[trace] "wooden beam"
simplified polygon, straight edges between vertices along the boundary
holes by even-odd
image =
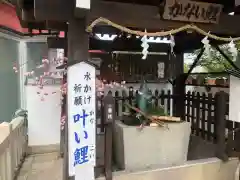
[[[34,15],[36,19],[36,20],[45,21],[43,20],[58,21],[62,21],[66,22],[73,17],[74,13],[74,9],[75,3],[74,5],[74,0],[34,0],[34,6],[35,4],[34,11]]]
[[[89,17],[89,22],[90,22],[100,17],[106,18],[114,22],[122,25],[128,27],[146,29],[150,31],[154,31],[169,30],[177,28],[187,24],[184,22],[171,21],[165,20],[161,20],[159,13],[159,7],[155,6],[141,5],[126,3],[110,2],[100,1],[93,1]],[[35,4],[35,8],[34,13],[36,20],[42,21],[43,20],[63,21],[67,22],[74,13],[74,0],[50,0],[34,0]],[[240,26],[236,26],[236,22],[240,22],[240,15],[232,16],[227,15],[229,14],[222,14],[218,24],[202,24],[200,23],[196,25],[208,32],[209,31],[216,34],[223,34],[229,36],[235,36],[240,35]]]
[[[21,25],[23,28],[27,28],[28,27],[27,23],[25,19],[27,18],[26,15],[22,9],[22,0],[11,0],[11,5],[12,3],[15,7],[16,14],[19,20]]]
[[[61,49],[66,49],[67,41],[65,38],[52,37],[48,37],[47,40],[48,48]]]
[[[33,29],[40,29],[44,30],[46,27],[46,23],[44,22],[38,22],[34,21],[36,22],[28,22],[27,25],[28,23],[28,28]]]
[[[34,10],[26,10],[22,9],[22,16],[21,17],[23,21],[28,22],[35,22],[34,14]]]
[[[49,29],[62,31],[66,31],[67,29],[67,24],[65,22],[51,21],[46,21],[46,28]]]
[[[182,22],[162,20],[160,18],[159,11],[159,7],[150,6],[144,5],[139,5],[126,3],[108,2],[101,1],[97,1],[93,3],[92,8],[90,15],[90,22],[100,17],[106,18],[114,22],[128,27],[139,28],[150,30],[159,30],[157,31],[165,30],[169,30],[177,28],[186,25],[186,23]],[[235,36],[240,35],[240,26],[236,26],[235,24],[240,21],[240,16],[238,15],[234,16],[230,16],[226,14],[220,16],[219,24],[197,24],[197,26],[203,29],[208,32],[209,31],[213,33],[220,34]]]

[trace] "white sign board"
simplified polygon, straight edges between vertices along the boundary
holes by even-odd
[[[232,76],[230,76],[230,90],[229,107],[229,120],[237,122],[240,122],[240,95],[239,97],[240,89],[240,79],[236,77]]]
[[[89,171],[93,172],[93,170],[83,170],[89,167],[93,168],[95,166],[96,142],[96,89],[95,85],[96,77],[95,67],[90,65],[85,62],[81,62],[68,68],[68,74],[67,78],[68,85],[67,89],[68,95],[68,121],[69,157],[69,176],[75,176],[77,180],[78,180],[77,176],[80,174],[82,175],[80,179],[85,180],[85,175],[83,178],[83,172]],[[88,174],[86,180],[92,179],[89,176],[94,176],[94,172],[93,175]]]
[[[222,11],[223,6],[219,4],[206,3],[193,1],[187,0],[166,0],[165,8],[164,9],[163,18],[168,20],[185,21],[190,22],[211,23],[217,23],[219,20],[220,15]]]

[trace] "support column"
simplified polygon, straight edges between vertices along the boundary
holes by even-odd
[[[86,20],[84,19],[73,19],[69,21],[68,30],[68,60],[69,62],[74,61],[88,60],[89,38],[87,32],[85,31],[86,27]]]
[[[86,20],[84,19],[78,19],[72,18],[74,19],[69,20],[68,31],[68,35],[67,33],[68,39],[68,63],[77,62],[83,60],[88,60],[89,39],[85,30],[86,26]],[[63,180],[74,179],[76,179],[74,177],[70,177],[69,174],[68,154],[68,120],[67,118],[65,125],[65,143],[64,154],[63,173]],[[66,106],[66,113],[67,111],[67,104]]]
[[[173,83],[173,93],[174,97],[173,104],[173,115],[179,117],[183,120],[185,119],[185,103],[184,99],[185,93],[185,84],[184,65],[184,53],[178,53],[174,59],[173,65],[173,69],[175,79]]]
[[[184,54],[183,52],[181,53],[177,53],[175,57],[173,57],[173,73],[175,77],[176,77],[181,74],[184,73]]]
[[[182,119],[180,120],[185,120],[185,74],[179,74],[176,78],[174,82],[173,89],[174,100],[173,107],[173,115]]]

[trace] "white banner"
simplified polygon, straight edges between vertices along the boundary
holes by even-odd
[[[67,84],[68,84],[67,90],[68,94],[68,121],[69,155],[69,176],[76,176],[81,172],[83,168],[90,167],[94,168],[96,161],[96,157],[95,159],[96,151],[95,147],[96,143],[96,89],[95,85],[96,77],[96,71],[94,67],[84,62],[81,62],[68,68]]]

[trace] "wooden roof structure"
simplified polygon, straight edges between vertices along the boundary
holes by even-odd
[[[87,24],[100,17],[106,18],[114,22],[133,29],[138,29],[142,30],[146,29],[151,32],[174,29],[190,23],[166,20],[162,19],[161,15],[163,11],[165,0],[91,0],[91,9],[88,15]],[[66,30],[67,26],[67,23],[75,11],[75,7],[74,0],[29,0],[7,0],[14,5],[15,5],[17,13],[23,27],[34,29],[39,29]],[[217,24],[195,23],[197,26],[216,35],[230,37],[240,36],[240,26],[236,26],[236,22],[240,21],[239,8],[235,6],[235,0],[198,0],[196,1],[223,4],[223,11]],[[201,39],[204,37],[195,32],[190,33],[182,32],[175,35],[176,49],[178,51],[184,51],[184,52],[199,48],[201,45]],[[120,34],[121,32],[115,28],[102,24],[100,24],[94,28],[94,33]],[[235,12],[234,16],[229,15],[230,12]],[[107,42],[100,42],[105,46]],[[80,16],[75,12],[75,17]]]

